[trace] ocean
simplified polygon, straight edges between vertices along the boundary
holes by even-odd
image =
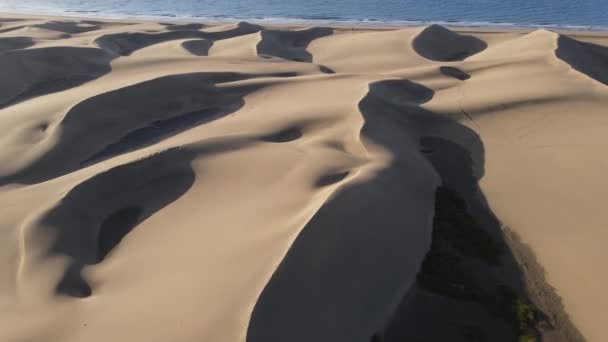
[[[317,25],[330,24],[409,25],[417,25],[430,23],[449,24],[463,26],[480,26],[501,27],[505,26],[563,28],[597,30],[608,30],[608,0],[385,0],[379,1],[365,0],[163,0],[0,0],[0,12],[9,12],[111,18],[156,19],[198,21],[247,21],[264,24],[312,24]]]

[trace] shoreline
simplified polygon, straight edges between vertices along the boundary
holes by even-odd
[[[292,28],[320,26],[353,31],[372,30],[393,30],[405,28],[422,27],[436,24],[461,32],[490,33],[504,32],[509,33],[527,33],[541,29],[550,30],[562,34],[599,36],[608,35],[608,26],[553,25],[503,23],[479,22],[416,21],[389,21],[385,22],[369,20],[342,20],[275,18],[245,18],[229,17],[225,18],[197,17],[119,15],[115,16],[95,15],[88,16],[90,13],[58,14],[47,14],[32,12],[0,12],[0,18],[14,17],[32,19],[44,19],[55,20],[59,19],[72,20],[97,20],[113,22],[152,23],[150,22],[190,23],[214,25],[224,25],[239,22],[246,22],[261,25],[267,27],[277,27]]]

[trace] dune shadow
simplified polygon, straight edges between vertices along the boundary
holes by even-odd
[[[459,69],[455,67],[442,66],[439,70],[440,70],[441,74],[450,77],[463,81],[470,79],[470,75],[460,69]]]
[[[102,76],[110,72],[111,68],[110,64],[113,57],[101,49],[93,48],[67,47],[49,47],[7,51],[0,54],[0,71],[5,77],[0,78],[0,109],[34,97],[66,90]],[[30,44],[22,40],[21,44]]]
[[[206,33],[204,38],[212,41],[228,39],[233,38],[240,36],[260,32],[264,27],[246,22],[240,22],[235,25],[229,29],[217,30],[217,28],[208,28],[210,29],[202,32]]]
[[[432,167],[419,153],[415,141],[400,131],[407,122],[394,122],[396,112],[389,109],[406,102],[414,109],[428,97],[431,90],[422,91],[421,86],[405,82],[390,94],[399,95],[396,99],[372,91],[359,105],[365,121],[361,134],[395,153],[393,162],[377,174],[372,180],[344,187],[323,204],[300,233],[259,297],[252,314],[247,335],[247,342],[298,341],[364,341],[380,330],[394,309],[396,299],[400,297],[415,279],[418,268],[430,243],[431,233],[428,227],[433,215],[432,204],[437,180],[433,175]],[[319,181],[316,185],[326,185],[344,178],[348,169]],[[396,101],[386,106],[383,105],[387,99]]]
[[[324,175],[317,179],[317,180],[314,185],[316,187],[322,187],[334,184],[339,182],[343,180],[349,176],[350,172],[346,171],[348,172],[340,172],[332,173],[325,175]]]
[[[0,53],[11,50],[17,50],[26,48],[30,47],[34,45],[34,40],[30,37],[4,37],[0,39]]]
[[[336,72],[332,69],[326,66],[322,65],[319,66],[321,72],[327,74],[335,74]]]
[[[89,32],[101,29],[102,28],[98,24],[94,24],[90,22],[66,21],[50,21],[43,24],[34,25],[33,27],[54,31],[70,34],[78,34],[82,33]]]
[[[74,188],[52,209],[41,219],[41,226],[53,232],[55,240],[48,253],[52,255],[66,255],[71,260],[56,288],[58,294],[82,298],[92,294],[92,289],[82,275],[82,270],[85,266],[99,264],[115,249],[126,236],[142,222],[183,195],[193,184],[195,175],[190,166],[191,160],[197,155],[195,151],[186,149],[173,149],[142,160],[116,167],[86,180]]]
[[[130,132],[126,135],[92,156],[82,161],[82,165],[94,162],[131,151],[163,140],[199,125],[218,119],[236,111],[244,105],[243,100],[238,103],[236,103],[230,108],[211,108],[181,115],[162,120],[157,120],[148,125]]]
[[[50,150],[26,168],[0,179],[0,185],[13,183],[32,184],[54,178],[107,158],[153,144],[187,130],[235,112],[244,105],[244,96],[262,86],[260,85],[245,85],[217,88],[218,84],[264,76],[284,76],[272,74],[259,75],[232,73],[203,73],[171,75],[162,77],[115,90],[89,98],[72,107],[59,124],[61,129],[53,132],[58,135],[57,141]]]
[[[113,248],[115,248],[120,242],[131,230],[135,228],[142,213],[142,208],[135,206],[129,206],[117,210],[104,219],[99,228],[96,251],[97,255],[97,263],[101,262]],[[80,259],[70,264],[61,279],[56,288],[56,293],[78,298],[84,298],[92,295],[92,290],[88,283],[84,280],[81,273],[84,266]],[[79,255],[74,258],[76,259],[82,255]]]
[[[13,22],[25,21],[23,20],[25,19],[14,18],[0,18],[0,23]]]
[[[212,41],[204,39],[197,39],[195,40],[190,40],[182,43],[182,47],[192,54],[198,56],[208,56],[210,50],[213,45]]]
[[[605,71],[608,69],[608,47],[598,45],[575,40],[566,36],[560,35],[558,39],[558,46],[556,50],[556,56],[569,64],[572,68],[605,85],[608,85],[608,72]]]
[[[271,56],[293,61],[312,63],[313,57],[307,50],[308,46],[313,40],[332,35],[334,31],[332,28],[324,27],[316,27],[294,31],[272,30],[265,30],[261,31],[261,39],[257,46],[258,55],[263,56]],[[323,67],[324,73],[334,73],[330,68]]]
[[[0,26],[0,34],[10,32],[15,31],[26,28],[28,26],[26,25],[21,25],[11,26],[4,28],[3,29],[1,24]]]
[[[550,313],[546,314],[537,308],[529,296],[522,271],[505,240],[500,224],[489,207],[478,185],[484,171],[484,148],[479,136],[472,130],[456,121],[424,109],[420,105],[432,98],[433,91],[405,79],[375,82],[358,105],[365,122],[360,134],[392,153],[392,161],[371,180],[343,187],[322,206],[300,233],[259,297],[252,314],[247,335],[247,342],[295,341],[349,341],[399,342],[405,341],[512,341],[525,337],[538,338],[543,332],[562,328],[551,324]]]
[[[192,160],[245,148],[256,143],[255,139],[244,137],[235,137],[228,139],[210,139],[198,144],[173,148],[130,163],[117,166],[83,181],[72,189],[51,209],[40,220],[36,229],[45,231],[54,237],[52,244],[46,252],[46,256],[59,255],[67,257],[69,261],[55,288],[56,294],[79,298],[91,296],[94,290],[88,282],[82,271],[87,266],[99,264],[109,257],[139,225],[182,196],[192,187],[196,176],[191,166]],[[166,227],[170,237],[170,230],[176,227]]]
[[[431,25],[423,30],[420,34],[415,37],[413,41],[413,48],[421,56],[430,60],[447,62],[454,61],[461,61],[486,49],[487,45],[485,42],[471,35],[463,35],[439,25]]]
[[[117,210],[105,218],[100,226],[100,230],[98,235],[97,252],[98,261],[101,262],[113,248],[117,246],[120,242],[136,225],[138,223],[142,213],[142,208],[132,205]]]
[[[198,30],[202,29],[206,26],[205,25],[198,23],[189,23],[185,24],[163,24],[168,28],[166,29],[170,31],[191,30]]]
[[[303,136],[301,127],[290,127],[285,129],[284,129],[274,133],[263,136],[260,139],[263,141],[277,143],[282,143],[286,142],[293,141]]]
[[[153,45],[173,40],[186,39],[204,39],[212,42],[219,40],[227,39],[260,31],[261,27],[256,25],[245,23],[239,23],[233,28],[221,31],[212,31],[208,32],[190,28],[184,29],[175,28],[166,32],[155,33],[137,32],[132,32],[108,34],[97,38],[95,42],[103,49],[122,56],[128,56],[140,49]]]
[[[95,41],[102,49],[110,51],[121,56],[129,56],[134,52],[143,48],[153,45],[168,41],[191,38],[204,38],[205,34],[197,30],[184,30],[182,31],[173,31],[157,33],[130,32],[109,34],[98,37]]]

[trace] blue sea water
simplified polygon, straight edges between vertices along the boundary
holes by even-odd
[[[381,0],[377,1],[371,0],[0,0],[0,12],[10,12],[67,15],[108,18],[173,18],[177,20],[200,21],[227,21],[244,20],[261,23],[274,23],[355,24],[360,23],[384,25],[402,25],[428,23],[437,23],[472,26],[537,26],[608,30],[608,0]]]

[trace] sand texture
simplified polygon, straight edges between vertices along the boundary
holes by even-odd
[[[550,341],[608,341],[604,309],[608,307],[608,180],[608,37],[601,34],[534,32],[462,31],[436,26],[389,30],[373,29],[263,27],[247,23],[216,26],[202,24],[100,21],[53,18],[12,18],[0,15],[0,342],[85,342],[130,341],[230,342],[513,341],[525,333]],[[514,325],[498,296],[500,286],[511,288],[518,298],[534,307],[533,328]]]

